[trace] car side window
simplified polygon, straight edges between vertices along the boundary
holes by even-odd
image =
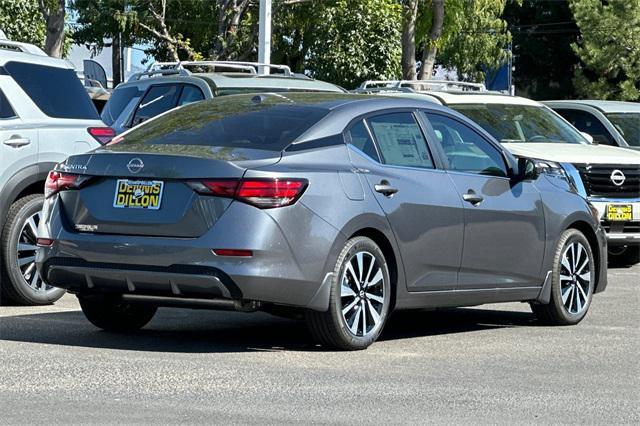
[[[501,153],[492,145],[470,127],[456,120],[442,115],[423,112],[431,124],[437,139],[444,151],[449,163],[449,169],[458,171],[503,177],[507,177],[507,168]]]
[[[185,84],[178,100],[178,106],[180,106],[199,101],[204,99],[204,96],[202,92],[198,87],[189,84]]]
[[[580,131],[590,134],[594,139],[594,141],[600,144],[612,145],[617,146],[617,144],[600,120],[592,114],[586,111],[565,109],[559,109],[554,111],[556,111]]]
[[[372,139],[370,134],[363,121],[360,121],[353,125],[349,131],[350,139],[350,144],[379,163],[380,159],[376,150],[374,142]]]
[[[8,100],[2,91],[0,89],[0,119],[5,119],[17,117]]]
[[[419,126],[411,112],[398,112],[371,117],[366,120],[377,142],[381,157],[383,163],[391,165],[426,168],[433,169],[434,165],[433,161],[428,149],[426,141]]]
[[[175,107],[180,87],[174,84],[166,84],[162,85],[152,86],[147,92],[138,106],[131,124],[134,126],[143,122]]]

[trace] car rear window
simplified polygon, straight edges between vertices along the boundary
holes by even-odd
[[[113,125],[130,101],[132,98],[139,97],[143,94],[143,91],[139,91],[137,87],[133,86],[116,88],[109,99],[101,115],[102,120],[109,126]]]
[[[5,68],[11,76],[39,108],[42,112],[51,117],[57,118],[80,119],[100,119],[97,111],[84,87],[72,69],[52,67],[35,64],[16,62],[10,62],[5,65]]]
[[[226,97],[190,104],[164,115],[161,119],[152,120],[130,131],[120,144],[171,145],[193,145],[217,147],[232,147],[280,151],[285,148],[328,113],[329,109],[307,104],[298,104],[283,96],[273,94],[269,95],[243,95]]]

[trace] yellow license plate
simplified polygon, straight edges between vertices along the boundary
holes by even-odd
[[[607,221],[631,221],[633,217],[632,214],[632,204],[609,204],[607,207]]]
[[[161,181],[143,181],[135,180],[121,179],[117,181],[113,207],[118,208],[130,208],[156,210],[160,209],[164,183]]]

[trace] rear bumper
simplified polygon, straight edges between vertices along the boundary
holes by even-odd
[[[55,240],[53,246],[39,249],[36,255],[36,264],[44,280],[51,285],[82,294],[110,293],[115,294],[209,300],[226,300],[244,302],[260,302],[308,308],[322,311],[328,308],[328,284],[327,265],[336,254],[332,254],[334,241],[341,238],[339,232],[305,208],[299,205],[267,212],[241,203],[234,203],[207,233],[197,238],[169,238],[96,234],[71,231],[63,226],[58,208],[53,205],[47,223],[41,224],[38,235]],[[218,256],[213,253],[213,248],[245,249],[253,252],[253,257],[230,257]],[[305,226],[298,226],[297,221],[303,221]]]

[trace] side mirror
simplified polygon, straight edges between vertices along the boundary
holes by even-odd
[[[581,135],[590,143],[595,143],[593,136],[588,133],[580,131]]]
[[[516,182],[520,182],[526,180],[533,180],[538,177],[538,173],[536,165],[534,161],[528,158],[524,158],[520,157],[518,160],[518,165],[517,170],[514,176],[512,176],[512,181]]]

